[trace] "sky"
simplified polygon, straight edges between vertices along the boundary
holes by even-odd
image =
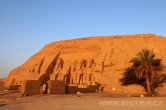
[[[25,62],[29,57],[33,55],[37,52],[45,45],[51,42],[60,40],[77,38],[90,36],[111,35],[127,34],[146,33],[153,33],[159,35],[166,36],[166,0],[0,0],[0,77],[6,77],[11,70]]]

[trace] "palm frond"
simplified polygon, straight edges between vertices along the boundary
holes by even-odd
[[[134,73],[137,79],[138,77],[139,80],[143,78],[144,70],[145,72],[144,65],[141,65],[136,68],[135,69]]]

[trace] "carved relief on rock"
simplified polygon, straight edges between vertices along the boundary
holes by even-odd
[[[93,84],[95,83],[94,78],[95,80],[94,76],[95,78],[94,74],[94,70],[95,64],[93,59],[88,60],[84,59],[77,61],[79,60],[70,61],[72,62],[67,62],[63,61],[62,57],[60,61],[59,59],[56,64],[53,72],[50,76],[50,80],[58,80],[66,82],[67,84],[78,85],[84,85]],[[65,66],[59,66],[61,67],[57,66],[62,63],[59,62],[62,62],[62,60]],[[60,68],[57,68],[58,67]]]

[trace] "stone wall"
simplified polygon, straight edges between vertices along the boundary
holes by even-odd
[[[40,82],[36,80],[26,80],[22,83],[21,88],[21,93],[23,96],[34,95],[40,94]]]
[[[66,85],[67,87],[66,83],[62,82],[63,81],[50,80],[48,81],[47,82],[48,86],[47,91],[48,94],[66,94]]]

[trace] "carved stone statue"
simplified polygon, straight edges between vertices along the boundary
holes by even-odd
[[[62,58],[59,58],[56,63],[55,68],[57,71],[59,68],[63,68],[63,64],[64,62]]]

